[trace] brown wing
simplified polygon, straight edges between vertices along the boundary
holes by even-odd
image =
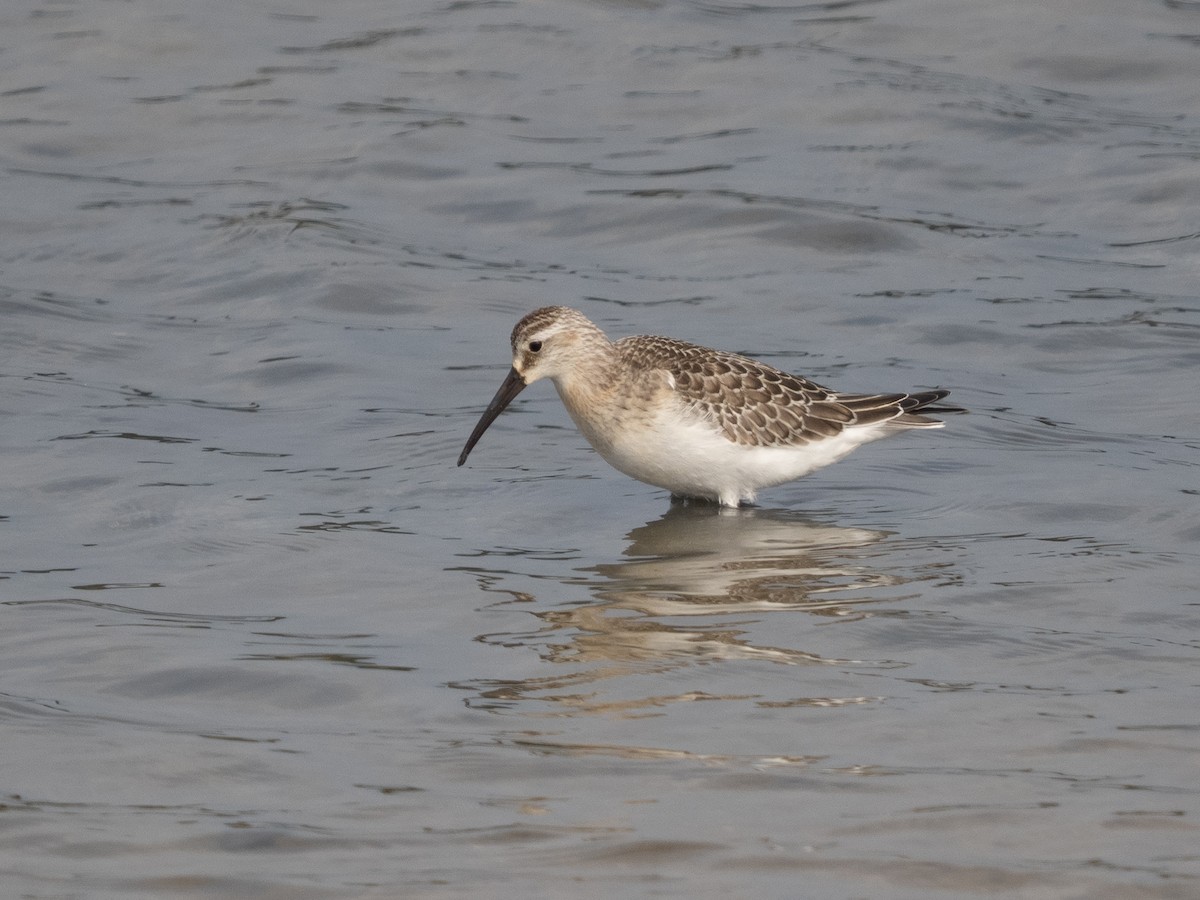
[[[715,424],[729,440],[742,445],[772,447],[799,446],[838,434],[845,426],[860,420],[854,411],[823,386],[742,356],[667,338],[640,336],[617,341],[617,348],[628,361],[642,368],[664,370],[672,377],[675,391],[703,418]],[[903,411],[895,408],[893,416]]]

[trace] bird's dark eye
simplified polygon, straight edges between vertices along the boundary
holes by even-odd
[[[533,340],[529,342],[529,350],[534,353],[539,352],[542,348],[542,341],[538,340]]]

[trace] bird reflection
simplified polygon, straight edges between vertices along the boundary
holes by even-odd
[[[592,601],[531,610],[542,626],[531,632],[482,635],[483,642],[534,647],[544,661],[561,664],[542,677],[514,680],[481,680],[455,685],[477,692],[470,705],[498,710],[532,700],[553,704],[544,715],[614,712],[636,716],[670,703],[711,699],[744,699],[698,690],[662,695],[655,693],[606,699],[596,695],[599,683],[616,678],[652,674],[705,663],[752,660],[778,664],[891,668],[895,661],[836,659],[797,648],[757,642],[764,617],[797,612],[832,618],[866,617],[872,604],[896,599],[894,592],[878,590],[908,581],[898,575],[875,572],[855,559],[867,547],[886,539],[888,532],[815,523],[785,511],[758,509],[719,510],[710,505],[677,501],[663,517],[632,530],[621,559],[563,573],[563,582],[578,585],[583,572]],[[811,698],[813,703],[852,703],[864,698]],[[519,600],[545,603],[545,598],[513,593]]]
[[[834,562],[842,551],[875,543],[886,537],[888,532],[816,524],[779,511],[751,509],[721,510],[714,515],[712,507],[678,501],[664,517],[633,530],[622,561],[598,565],[591,569],[612,584],[597,588],[597,597],[652,615],[687,615],[758,610],[800,609],[843,616],[865,601],[826,596],[895,581],[865,569]]]

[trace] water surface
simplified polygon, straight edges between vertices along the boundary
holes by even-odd
[[[1188,898],[1199,891],[1196,668],[1200,656],[1200,418],[1197,414],[1200,7],[1188,2],[968,5],[900,0],[822,4],[646,3],[350,3],[62,4],[28,0],[0,11],[0,312],[0,724],[4,745],[0,864],[13,897],[587,897],[596,896]],[[458,450],[508,367],[507,334],[520,314],[550,302],[578,306],[613,335],[663,333],[747,353],[850,392],[944,386],[971,412],[942,430],[893,438],[733,513],[678,503],[607,468],[578,435],[548,385],[532,387],[457,469]]]

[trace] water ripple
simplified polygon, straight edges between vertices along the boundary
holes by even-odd
[[[38,608],[75,607],[136,617],[147,620],[144,624],[175,624],[193,627],[218,624],[248,624],[269,623],[283,620],[285,616],[273,615],[237,615],[202,613],[184,613],[133,607],[119,604],[74,598],[57,598],[53,599],[0,601],[0,606],[34,609]],[[97,585],[90,588],[99,589]]]

